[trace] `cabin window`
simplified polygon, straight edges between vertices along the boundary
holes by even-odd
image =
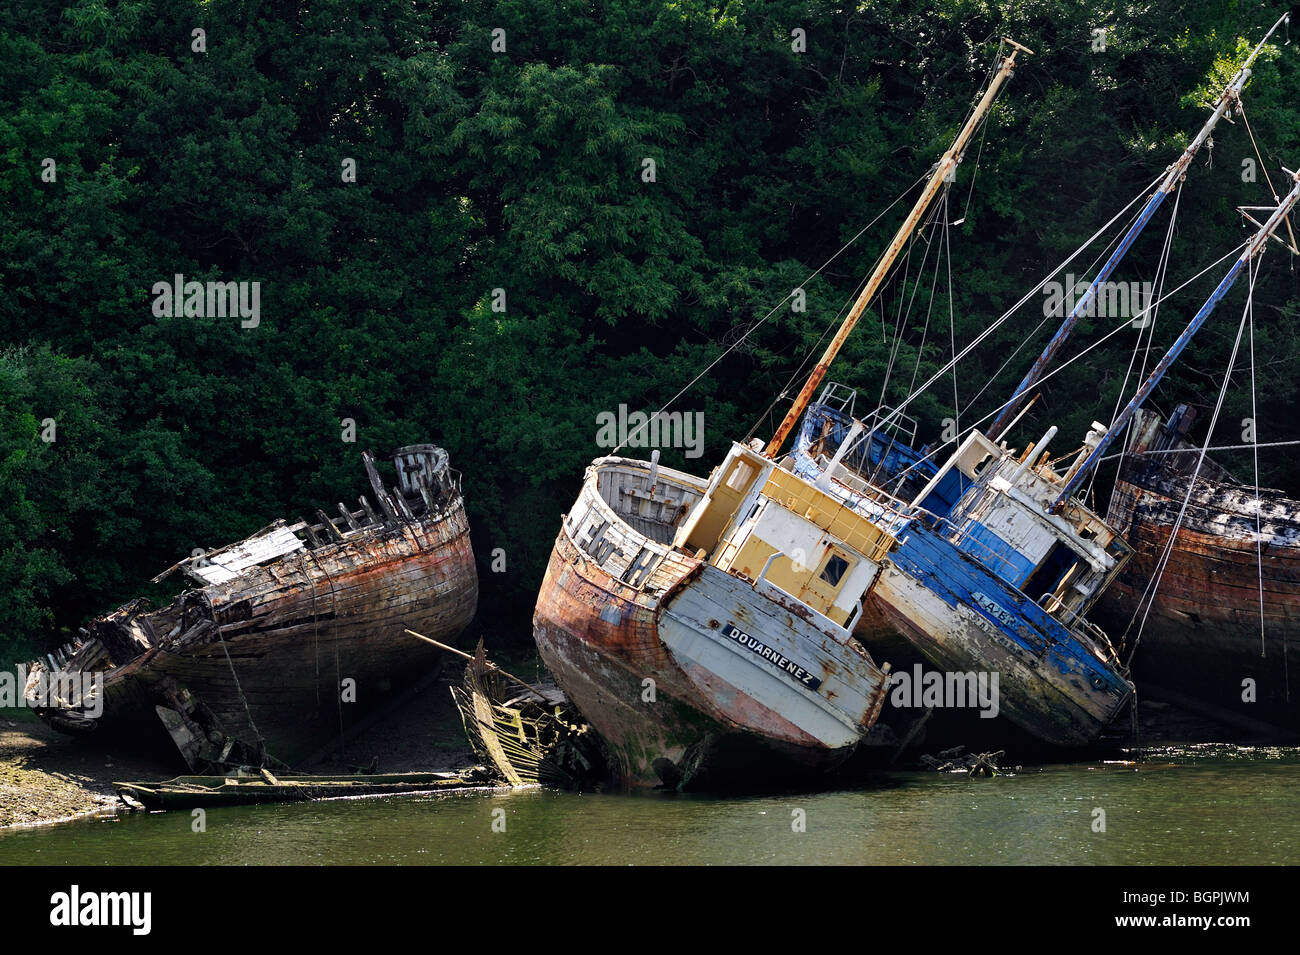
[[[1084,563],[1084,558],[1062,543],[1057,541],[1021,590],[1036,602],[1041,602],[1044,597],[1053,593],[1064,578],[1073,568]]]
[[[752,479],[755,471],[754,467],[743,461],[739,461],[726,481],[726,486],[737,491],[744,491]]]
[[[827,561],[820,575],[820,579],[824,580],[833,587],[837,587],[849,569],[849,564],[847,560],[837,554],[832,554]]]

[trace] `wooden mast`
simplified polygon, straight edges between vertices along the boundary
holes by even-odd
[[[869,303],[888,274],[899,253],[910,237],[943,183],[953,175],[969,140],[987,112],[1000,88],[1012,72],[1017,54],[1022,51],[1032,55],[1031,50],[1006,38],[1012,50],[1004,60],[972,114],[948,150],[939,161],[919,198],[897,232],[835,336],[830,343],[766,448],[765,453],[770,457],[774,457],[806,408],[833,361]]]

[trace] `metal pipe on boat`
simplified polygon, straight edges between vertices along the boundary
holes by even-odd
[[[818,478],[814,485],[818,489],[825,491],[829,488],[831,477],[852,445],[865,428],[864,422],[855,418],[848,434],[837,450],[831,461]]]
[[[649,492],[652,499],[657,485],[657,480],[660,455],[660,451],[656,449],[651,454],[649,482],[650,483]]]
[[[1041,458],[1049,442],[1053,439],[1057,432],[1057,426],[1053,425],[1033,447],[1032,452],[1026,456],[1009,479],[1013,485],[1020,477],[1033,460]]]
[[[1020,411],[1016,416],[994,439],[995,443],[1000,444],[1004,441],[1008,433],[1032,407],[1041,396],[1037,393]]]

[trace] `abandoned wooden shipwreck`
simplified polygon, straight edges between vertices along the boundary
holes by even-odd
[[[534,617],[534,636],[541,655],[557,682],[603,739],[610,773],[618,785],[729,789],[823,772],[844,762],[870,730],[884,702],[888,678],[850,634],[860,599],[894,541],[750,447],[736,445],[709,482],[650,463],[618,457],[599,458],[588,468],[578,500],[563,520],[540,591]]]
[[[165,741],[164,727],[193,771],[206,772],[233,765],[294,765],[322,750],[400,686],[429,669],[439,656],[402,632],[409,627],[450,640],[468,625],[476,610],[478,584],[458,472],[450,468],[445,450],[432,445],[414,445],[393,452],[397,483],[387,487],[370,453],[361,455],[375,503],[362,495],[357,509],[339,504],[337,518],[318,510],[315,521],[277,521],[245,540],[183,560],[155,579],[156,583],[178,568],[198,585],[159,610],[140,598],[91,622],[78,640],[47,666],[35,665],[28,681],[29,704],[55,729],[112,740]],[[54,700],[40,696],[53,668],[72,689]],[[102,673],[102,687],[65,677]],[[76,685],[91,686],[82,696]]]
[[[589,466],[577,501],[563,520],[534,611],[534,634],[541,655],[557,682],[604,740],[614,777],[625,785],[721,788],[827,771],[842,763],[868,735],[880,714],[888,689],[888,675],[852,635],[864,600],[898,542],[888,529],[777,458],[778,439],[765,449],[761,441],[735,444],[707,481],[650,463],[610,455]],[[890,247],[895,254],[924,208],[951,175],[1023,48],[1012,42],[968,121],[929,177],[917,207]]]
[[[1121,463],[1107,519],[1131,541],[1137,554],[1098,607],[1111,631],[1135,644],[1134,669],[1155,689],[1195,705],[1199,702],[1215,715],[1234,714],[1251,731],[1269,730],[1261,722],[1292,738],[1300,731],[1300,713],[1292,694],[1300,692],[1296,653],[1289,646],[1300,634],[1300,503],[1278,490],[1262,489],[1240,481],[1208,457],[1189,437],[1196,418],[1195,410],[1181,404],[1166,422],[1154,412],[1140,413]]]

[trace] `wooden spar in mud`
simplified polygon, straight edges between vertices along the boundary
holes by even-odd
[[[467,661],[472,662],[480,659],[480,658],[434,639],[428,637],[407,628],[404,632]],[[532,685],[513,675],[496,665],[484,660],[480,661],[488,668],[501,674],[525,689],[530,691],[534,689]],[[478,646],[480,651],[482,650],[481,640]]]
[[[1017,54],[1022,51],[1031,54],[1031,50],[1006,38],[1013,50],[1003,61],[980,101],[953,143],[935,167],[923,191],[880,259],[862,291],[767,446],[764,454],[774,457],[805,410],[832,363],[869,303],[889,273],[896,259],[945,181],[950,181],[971,137],[987,113],[1000,88],[1012,73]]]

